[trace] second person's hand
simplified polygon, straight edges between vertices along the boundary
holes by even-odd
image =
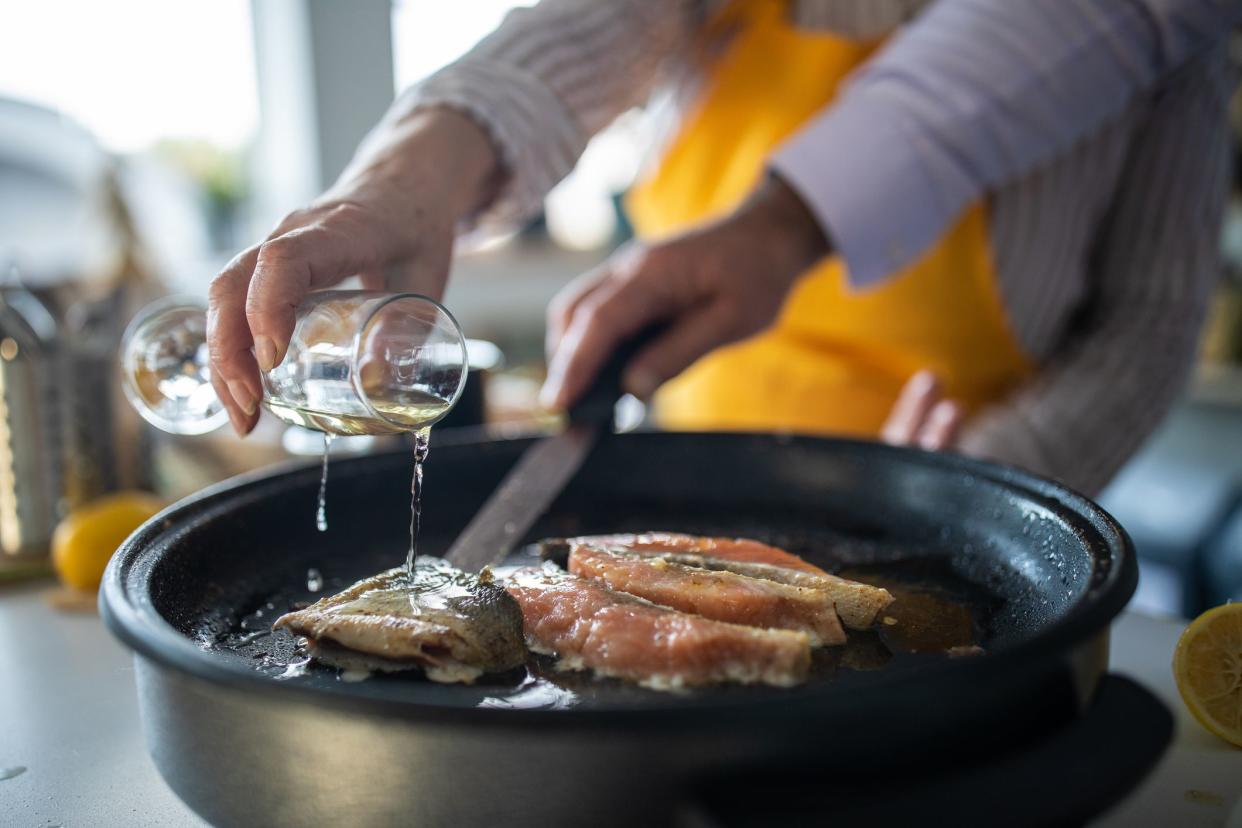
[[[549,307],[547,325],[548,377],[540,395],[543,406],[562,410],[578,400],[613,351],[628,338],[655,323],[665,323],[662,333],[632,358],[623,375],[623,389],[643,399],[710,350],[755,334],[772,325],[796,279],[831,250],[822,230],[797,195],[777,177],[770,177],[732,215],[655,244],[630,244],[613,254],[605,263],[566,286]]]
[[[881,431],[881,439],[892,445],[916,446],[931,451],[940,451],[950,448],[957,438],[965,419],[965,408],[958,402],[946,396],[941,382],[933,372],[924,369],[911,376],[902,389]]]
[[[239,435],[248,434],[257,420],[262,391],[259,370],[268,371],[282,360],[293,331],[295,309],[309,291],[329,287],[357,274],[366,288],[417,292],[439,299],[445,287],[457,224],[484,203],[494,186],[497,166],[487,135],[466,116],[447,109],[431,109],[382,127],[332,188],[313,203],[288,215],[266,240],[238,254],[213,281],[209,294],[208,335],[213,385]]]

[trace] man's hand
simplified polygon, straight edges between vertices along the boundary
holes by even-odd
[[[582,395],[615,348],[653,322],[667,323],[662,334],[632,358],[623,375],[624,390],[644,399],[709,351],[760,332],[772,324],[796,279],[829,251],[829,245],[817,223],[794,192],[778,178],[769,178],[740,208],[727,217],[653,245],[628,244],[597,269],[582,276],[562,290],[549,308],[546,343],[551,365],[540,400],[550,408],[566,408]]]
[[[964,417],[964,410],[960,404],[944,397],[943,390],[937,377],[929,371],[920,371],[912,376],[903,388],[881,432],[882,439],[889,444],[914,446],[933,451],[943,450],[951,446],[959,433]]]
[[[294,310],[309,291],[329,287],[356,274],[367,289],[414,291],[439,299],[445,287],[457,223],[484,202],[494,182],[496,164],[488,138],[471,119],[444,108],[417,113],[386,128],[346,170],[337,184],[308,207],[289,214],[266,240],[237,255],[212,282],[209,296],[208,333],[213,385],[239,435],[248,434],[257,420],[262,391],[259,370],[268,371],[283,359],[294,327]]]

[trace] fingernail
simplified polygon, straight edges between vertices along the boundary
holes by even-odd
[[[261,335],[255,337],[254,344],[254,350],[255,356],[261,370],[265,372],[271,371],[275,367],[276,357],[276,348],[274,342],[268,337]]]
[[[237,414],[232,409],[228,409],[228,412],[230,423],[235,433],[239,438],[243,438],[246,436],[246,432]]]
[[[935,373],[928,370],[920,370],[912,379],[911,384],[918,395],[925,395],[935,390],[938,385],[938,379]]]
[[[538,402],[543,408],[551,410],[556,410],[558,406],[557,402],[561,391],[561,383],[559,379],[549,378],[541,388],[538,397]]]
[[[256,409],[257,401],[251,393],[247,386],[238,380],[234,380],[227,383],[229,391],[234,400],[247,416],[253,415]]]
[[[653,395],[660,385],[660,378],[650,372],[640,368],[631,371],[625,384],[627,389],[634,395],[640,399],[646,401]]]
[[[562,391],[564,372],[560,361],[554,355],[549,363],[545,380],[538,395],[538,402],[544,409],[553,410],[558,410],[558,400]]]

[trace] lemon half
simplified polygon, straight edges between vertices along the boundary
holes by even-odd
[[[1230,603],[1205,612],[1192,622],[1182,634],[1174,653],[1173,670],[1178,689],[1187,707],[1198,721],[1209,731],[1236,746],[1242,747],[1242,603]]]

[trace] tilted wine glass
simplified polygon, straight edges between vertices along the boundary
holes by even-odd
[[[440,303],[419,294],[336,290],[311,293],[295,310],[295,328],[286,353],[280,364],[262,375],[265,406],[283,421],[335,435],[373,435],[415,431],[431,426],[450,411],[464,388],[468,367],[465,338],[455,318]],[[165,431],[177,434],[203,434],[220,427],[228,415],[210,383],[211,368],[206,340],[206,307],[200,300],[170,296],[143,309],[127,328],[120,348],[125,395],[146,421]]]

